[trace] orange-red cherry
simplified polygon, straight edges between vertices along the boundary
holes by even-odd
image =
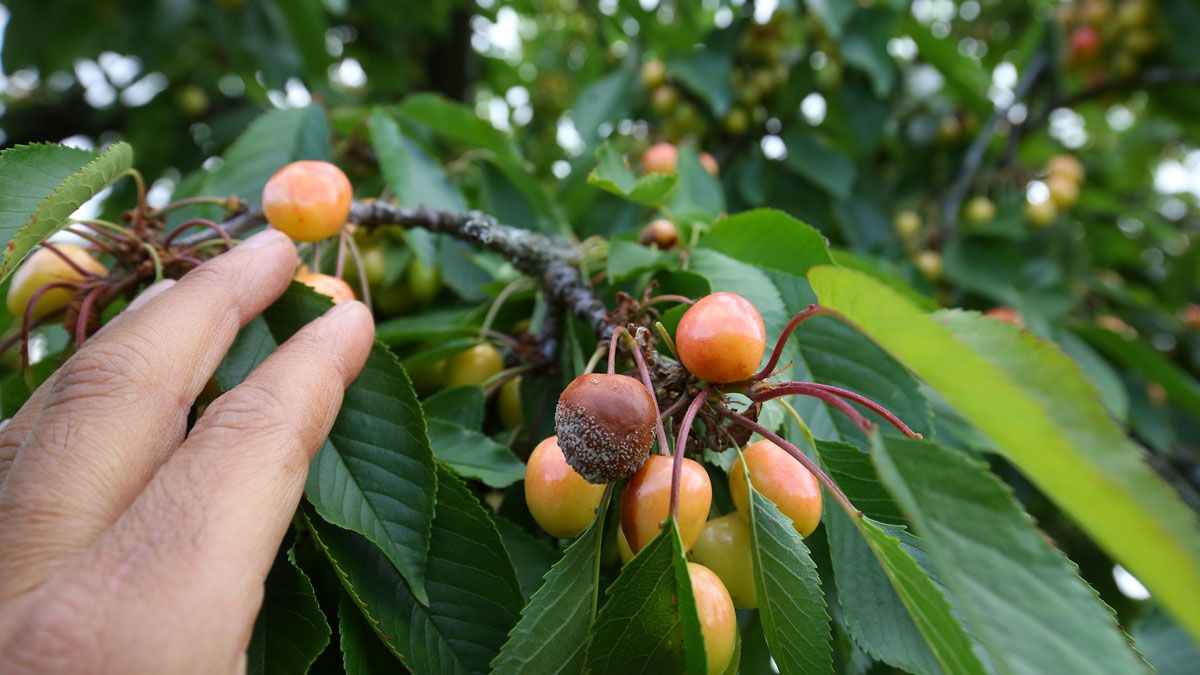
[[[730,513],[709,520],[692,548],[689,559],[710,569],[720,578],[737,607],[748,609],[758,608],[757,590],[755,585],[751,534],[748,521],[738,513]]]
[[[630,476],[641,466],[653,443],[656,420],[654,399],[643,383],[625,375],[588,373],[577,377],[562,392],[555,411],[555,428],[567,462],[589,482],[600,484],[613,482]]]
[[[621,525],[631,550],[636,553],[646,546],[661,530],[669,515],[673,458],[662,455],[649,456],[638,472],[627,482],[621,497]],[[700,464],[684,457],[680,480],[678,526],[685,551],[690,550],[704,527],[712,501],[712,487],[707,473]]]
[[[530,511],[537,523],[548,533],[558,538],[571,538],[580,534],[590,525],[601,502],[604,486],[589,483],[566,463],[557,438],[553,436],[544,440],[536,446],[527,463],[524,486],[526,501]]]
[[[722,384],[742,381],[751,377],[758,368],[765,349],[766,335],[764,323],[757,309],[746,299],[736,294],[723,292],[709,295],[696,302],[681,318],[676,331],[676,346],[680,359],[688,370],[701,379],[714,384]]]
[[[667,142],[661,142],[653,145],[645,151],[642,157],[643,170],[647,173],[658,173],[673,174],[677,171],[678,151],[675,145]]]
[[[783,515],[789,518],[801,536],[807,536],[815,530],[820,521],[822,508],[822,497],[819,484],[815,476],[788,453],[769,440],[761,440],[748,446],[742,453],[754,488],[775,505]],[[749,496],[742,469],[742,458],[738,458],[729,473],[729,485],[732,498],[739,512],[749,515]]]
[[[305,272],[295,276],[295,280],[308,286],[317,292],[330,298],[334,304],[355,300],[356,297],[352,288],[341,278],[318,273]]]
[[[298,161],[288,164],[272,176],[263,189],[262,198],[263,211],[269,223],[295,241],[312,242],[323,240],[335,234],[346,222],[351,208],[352,190],[350,182],[341,169],[331,163],[320,161]]]
[[[702,565],[690,561],[688,568],[693,596],[704,640],[708,675],[719,675],[727,670],[736,646],[737,634],[736,615],[733,603],[728,592],[716,574]]]

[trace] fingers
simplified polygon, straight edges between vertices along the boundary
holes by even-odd
[[[10,465],[15,458],[17,451],[24,443],[33,425],[40,413],[46,396],[53,385],[54,377],[52,377],[37,388],[26,402],[11,419],[6,421],[0,428],[0,486],[3,485]],[[153,284],[145,289],[123,311],[130,312],[144,305],[151,299],[175,284],[175,280],[168,279]]]
[[[183,440],[188,410],[232,342],[239,328],[260,312],[286,289],[296,264],[295,246],[283,235],[269,229],[187,274],[182,280],[116,318],[90,340],[59,370],[28,436],[12,464],[0,494],[0,548],[13,554],[0,557],[0,599],[28,590],[62,560],[90,544],[129,505],[167,455]]]
[[[178,672],[181,665],[236,657],[212,651],[219,645],[232,645],[244,651],[261,597],[262,585],[303,489],[309,461],[326,437],[338,411],[344,390],[364,364],[373,340],[372,320],[365,305],[345,302],[300,331],[261,364],[244,383],[214,401],[186,441],[163,466],[113,528],[86,554],[61,573],[65,576],[85,575],[85,586],[103,595],[88,602],[93,607],[120,606],[123,610],[97,619],[106,633],[88,642],[101,645],[117,659],[174,658],[176,662],[114,661],[112,670],[130,672],[146,667],[156,672]],[[154,644],[156,654],[145,654],[144,644]],[[22,644],[20,630],[9,644]]]

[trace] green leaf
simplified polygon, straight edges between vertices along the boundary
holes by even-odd
[[[263,604],[256,620],[247,654],[247,672],[253,675],[277,674],[286,675],[304,675],[330,641],[331,629],[319,606],[312,583],[296,562],[293,550],[278,556],[266,580]]]
[[[678,188],[676,176],[662,173],[651,173],[638,178],[626,164],[625,158],[606,143],[597,150],[597,167],[588,175],[588,183],[608,192],[615,194],[633,202],[652,207],[661,207],[668,203]]]
[[[581,671],[589,632],[597,607],[598,581],[601,548],[609,497],[607,493],[591,526],[567,548],[562,557],[548,572],[541,586],[529,600],[510,636],[492,665],[496,675],[534,673],[572,673]]]
[[[780,512],[776,506],[753,487],[743,462],[743,477],[750,495],[751,545],[757,594],[761,600],[759,609],[765,637],[780,673],[830,673],[833,667],[830,640],[830,621],[821,587],[821,581],[807,547],[789,519]]]
[[[478,116],[468,107],[435,94],[424,93],[407,96],[396,110],[400,116],[421,124],[444,137],[472,147],[489,151],[502,163],[525,169],[526,163],[516,146],[509,137]]]
[[[346,675],[391,675],[401,666],[396,657],[392,654],[371,627],[367,620],[348,594],[343,593],[339,599],[338,608],[340,645],[343,656],[343,665]]]
[[[502,488],[522,480],[525,472],[525,464],[518,459],[508,447],[501,445],[482,433],[442,419],[429,419],[428,426],[430,443],[436,458],[462,477],[479,480],[491,487]]]
[[[1143,460],[1142,451],[1126,438],[1101,405],[1096,391],[1053,345],[1012,325],[956,313],[947,313],[935,318],[918,310],[893,290],[858,272],[819,266],[809,271],[809,278],[823,305],[837,310],[935,389],[970,422],[986,435],[1040,489],[1088,532],[1096,542],[1141,580],[1194,635],[1200,635],[1200,616],[1193,609],[1200,605],[1200,543],[1195,516]]]
[[[0,281],[4,280],[35,246],[65,226],[73,212],[132,167],[132,148],[126,143],[115,143],[98,156],[90,152],[53,144],[19,145],[0,151],[0,243],[5,249],[0,263]]]
[[[690,52],[686,55],[669,59],[666,64],[668,75],[680,83],[707,103],[713,114],[719,118],[728,112],[732,103],[734,94],[730,74],[732,67],[730,55],[702,48]]]
[[[706,657],[684,552],[675,521],[671,519],[660,535],[656,537],[623,568],[620,575],[607,590],[608,597],[596,618],[587,650],[585,671],[596,673],[706,673]]]
[[[235,195],[253,204],[260,204],[262,189],[271,176],[290,162],[301,160],[330,160],[332,156],[329,139],[330,132],[324,111],[319,105],[270,111],[254,120],[222,156],[222,162],[204,182],[203,193],[222,197]]]
[[[462,211],[467,208],[466,203],[457,187],[450,182],[441,164],[404,133],[394,119],[380,109],[374,109],[368,120],[371,142],[387,185],[395,194],[398,205],[414,207],[419,206],[456,211]]]
[[[524,597],[528,600],[540,588],[546,575],[560,558],[560,552],[544,538],[535,537],[517,525],[502,517],[497,516],[495,520],[498,531],[515,569]]]
[[[753,265],[802,276],[813,266],[832,263],[824,238],[819,231],[781,211],[770,209],[757,209],[736,214],[714,224],[700,241],[700,246],[713,249],[731,257]]]
[[[1106,408],[1118,422],[1123,423],[1128,419],[1130,405],[1128,392],[1120,376],[1107,361],[1082,339],[1074,333],[1065,332],[1057,336],[1057,342],[1065,354],[1080,367],[1083,374],[1096,388]],[[1176,371],[1183,377],[1182,372]]]
[[[903,295],[920,308],[930,311],[939,308],[936,302],[911,287],[899,276],[866,257],[843,249],[831,249],[829,252],[835,264],[865,273],[877,279]]]
[[[900,511],[882,485],[867,453],[848,444],[818,441],[820,463],[864,517],[849,517],[832,498],[826,501],[822,520],[828,537],[843,622],[856,645],[876,659],[914,673],[982,673],[986,671],[972,651],[972,643],[940,587],[918,561],[926,557],[906,531]]]
[[[697,148],[689,143],[678,146],[677,170],[678,174],[678,191],[671,197],[669,209],[672,215],[677,221],[711,221],[726,210],[723,187],[718,179],[710,174],[700,162]]]
[[[986,96],[991,78],[980,63],[960,53],[954,42],[935,36],[930,28],[909,17],[902,26],[902,31],[916,42],[920,59],[936,68],[946,80],[948,90],[952,92],[959,103],[967,106],[980,115],[988,115],[993,106]]]
[[[1141,374],[1146,379],[1159,384],[1167,391],[1169,400],[1200,421],[1200,383],[1164,356],[1142,341],[1127,338],[1116,333],[1093,326],[1080,326],[1074,331],[1114,361],[1120,362]]]
[[[1200,646],[1176,623],[1159,608],[1155,607],[1136,622],[1130,630],[1136,645],[1155,670],[1156,675],[1192,675],[1195,671],[1196,664],[1200,662]]]
[[[849,198],[856,176],[855,164],[846,156],[826,147],[810,134],[794,133],[785,140],[789,152],[784,161],[787,166],[816,186],[839,199]]]
[[[387,347],[375,345],[360,375],[346,390],[340,411],[328,438],[310,466],[305,493],[324,519],[364,535],[381,548],[413,587],[418,597],[425,600],[424,574],[437,482],[422,413],[407,375]],[[286,294],[242,330],[217,372],[217,381],[225,392],[242,382],[252,369],[307,322],[321,315],[330,306],[328,300],[295,282]]]
[[[421,403],[427,418],[446,421],[467,429],[477,430],[481,429],[485,412],[485,399],[482,387],[476,386],[460,386],[441,390],[427,398]]]
[[[979,640],[1000,672],[1056,673],[1137,673],[1150,671],[1123,637],[1111,611],[1076,573],[1075,567],[1034,528],[1031,519],[1014,499],[1009,488],[986,470],[984,465],[959,452],[927,442],[891,438],[875,445],[872,455],[882,479],[926,541],[933,561]]]
[[[460,673],[484,673],[516,621],[523,600],[507,554],[488,514],[462,482],[446,471],[439,469],[437,510],[430,544],[427,573],[428,605],[419,602],[396,570],[379,549],[355,533],[331,525],[306,512],[306,519],[317,541],[333,563],[341,581],[367,619],[395,655],[413,672]]]
[[[597,129],[603,124],[616,122],[630,114],[630,93],[637,71],[631,67],[623,67],[595,80],[580,92],[572,107],[575,128],[584,142],[589,147],[601,140]]]
[[[677,257],[639,244],[635,242],[622,240],[615,240],[610,243],[607,261],[607,273],[611,283],[618,284],[644,272],[656,269],[668,269],[672,264],[672,260],[677,261]]]
[[[840,42],[841,52],[847,64],[856,66],[865,72],[870,77],[875,95],[883,99],[891,89],[896,76],[896,69],[888,52],[887,47],[896,18],[891,11],[881,8],[864,8],[855,13]]]

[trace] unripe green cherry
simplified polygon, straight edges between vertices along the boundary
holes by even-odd
[[[996,207],[993,201],[986,197],[980,196],[976,196],[969,200],[965,207],[965,216],[968,223],[975,225],[982,225],[990,222],[996,218]]]
[[[7,307],[14,316],[23,317],[31,298],[42,286],[52,283],[78,283],[87,278],[48,248],[38,248],[22,263],[13,274],[7,297]],[[32,311],[32,319],[35,321],[67,307],[73,295],[69,288],[54,288],[41,294]],[[85,272],[99,276],[106,274],[106,268],[83,248],[75,244],[55,244],[55,248]]]
[[[440,272],[436,266],[426,264],[419,257],[414,257],[410,263],[406,272],[406,279],[408,288],[414,300],[422,304],[428,302],[438,295],[442,287],[442,281]]]
[[[297,242],[316,242],[330,237],[345,225],[351,208],[352,188],[347,176],[336,165],[321,161],[298,161],[287,165],[274,174],[263,189],[262,198],[263,212],[271,225]]]
[[[444,387],[451,388],[461,386],[479,386],[498,373],[503,369],[503,359],[498,349],[489,343],[481,343],[471,348],[454,355],[446,360],[444,379]]]
[[[704,640],[708,675],[719,675],[727,670],[736,647],[737,633],[736,615],[733,603],[728,592],[716,574],[702,565],[689,561],[688,570],[695,604]]]
[[[944,264],[941,254],[935,251],[929,250],[924,250],[918,252],[914,258],[914,264],[920,273],[930,281],[937,281],[942,277]]]
[[[707,521],[688,558],[710,569],[719,577],[728,591],[736,607],[755,610],[758,606],[757,590],[754,582],[751,534],[748,521],[739,513],[730,513]]]
[[[666,68],[662,61],[655,59],[644,62],[641,68],[641,76],[643,83],[648,89],[652,89],[661,85],[666,82]]]
[[[1036,227],[1043,228],[1052,224],[1057,217],[1058,209],[1055,203],[1052,199],[1047,198],[1039,202],[1026,201],[1024,208],[1024,213],[1027,220]]]
[[[897,213],[894,220],[894,224],[897,234],[903,241],[908,242],[915,240],[920,233],[922,225],[921,217],[914,211],[910,210],[904,210]]]
[[[822,496],[817,478],[787,452],[769,440],[761,440],[750,445],[742,452],[754,488],[777,507],[782,514],[791,520],[798,533],[805,537],[812,533],[820,522],[822,507]],[[749,516],[749,494],[743,474],[743,459],[739,458],[729,472],[729,485],[732,499],[740,513]]]
[[[706,296],[695,303],[681,318],[676,331],[676,346],[680,359],[688,370],[702,380],[716,384],[739,382],[750,378],[758,368],[764,352],[766,336],[763,320],[754,305],[741,296],[732,293],[722,292]]]
[[[521,426],[524,418],[523,405],[521,394],[522,377],[518,375],[509,380],[502,385],[497,395],[497,410],[502,425],[508,430],[512,430]]]
[[[673,457],[652,454],[627,483],[621,497],[621,525],[631,549],[636,554],[658,535],[669,516],[670,494],[673,463]],[[685,551],[689,550],[698,538],[705,524],[711,504],[712,487],[707,473],[700,464],[684,457],[680,480],[678,526]]]
[[[600,504],[605,486],[589,483],[567,464],[556,437],[552,436],[544,440],[536,446],[527,463],[524,486],[526,501],[531,513],[540,526],[551,535],[560,538],[572,538],[583,532],[591,523]]]

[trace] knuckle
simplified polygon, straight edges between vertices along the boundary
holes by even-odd
[[[140,337],[134,337],[130,340],[97,342],[87,346],[66,363],[54,386],[54,401],[60,405],[88,401],[97,397],[109,398],[115,395],[120,403],[135,403],[147,393],[146,384],[154,379],[150,360],[146,357],[147,349],[155,348]]]
[[[220,438],[227,437],[233,442],[250,436],[254,437],[256,443],[277,447],[298,444],[299,438],[294,427],[289,421],[296,412],[288,406],[278,393],[251,381],[247,381],[215,400],[197,424],[196,431]]]

